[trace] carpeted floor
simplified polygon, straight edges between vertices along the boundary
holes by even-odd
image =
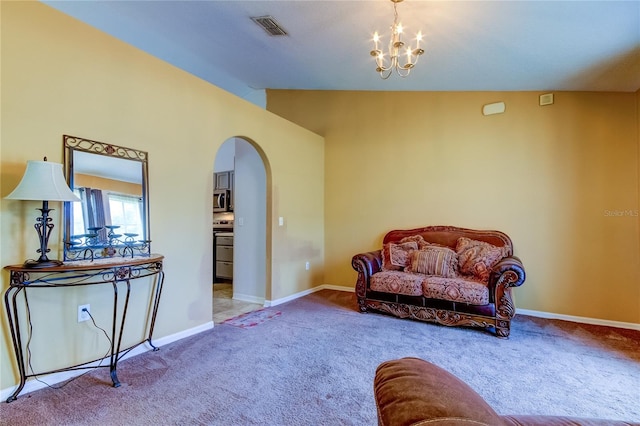
[[[377,424],[372,385],[375,369],[381,361],[407,356],[415,356],[434,362],[469,383],[500,413],[569,415],[640,421],[640,332],[522,316],[516,316],[509,340],[499,339],[485,331],[441,326],[357,312],[354,294],[325,290],[270,309],[282,312],[277,316],[249,329],[224,324],[216,325],[214,329],[124,361],[119,366],[120,388],[111,388],[107,370],[94,371],[57,390],[45,389],[21,396],[10,404],[0,403],[1,424],[22,425],[114,425],[118,424],[203,425],[373,425]]]

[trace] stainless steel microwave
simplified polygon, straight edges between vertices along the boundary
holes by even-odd
[[[224,212],[228,211],[229,205],[229,190],[215,190],[213,198],[213,212]]]

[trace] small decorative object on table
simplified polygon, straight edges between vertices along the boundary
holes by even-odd
[[[66,247],[66,255],[68,260],[91,260],[119,256],[123,257],[146,256],[150,256],[150,246],[151,240],[136,240],[138,233],[117,234],[113,231],[121,226],[116,225],[109,225],[104,227],[109,229],[106,241],[100,241],[98,231],[102,230],[102,227],[92,227],[88,229],[93,233],[75,235],[71,236],[69,241],[65,241]]]

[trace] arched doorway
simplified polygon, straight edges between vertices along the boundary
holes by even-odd
[[[213,168],[214,188],[216,195],[221,191],[226,192],[228,210],[214,209],[213,280],[213,319],[216,324],[235,316],[263,307],[267,296],[268,281],[267,248],[267,185],[268,175],[264,154],[254,142],[242,137],[231,137],[223,143],[216,154]]]

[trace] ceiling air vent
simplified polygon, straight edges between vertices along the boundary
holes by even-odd
[[[272,16],[263,16],[259,17],[251,17],[251,19],[263,28],[266,32],[272,36],[284,36],[288,34],[276,21]]]

